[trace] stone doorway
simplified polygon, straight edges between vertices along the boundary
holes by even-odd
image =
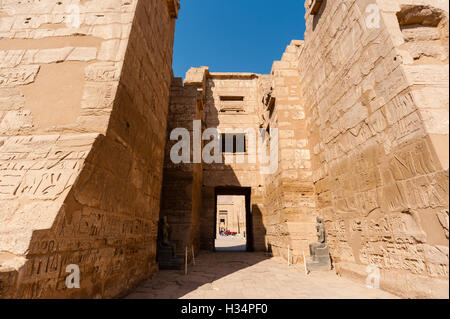
[[[215,187],[215,211],[214,230],[215,238],[214,251],[231,251],[235,252],[240,251],[244,252],[253,251],[253,233],[251,207],[251,188],[239,187]]]

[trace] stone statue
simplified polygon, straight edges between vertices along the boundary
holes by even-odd
[[[318,217],[316,219],[317,224],[316,227],[318,238],[318,242],[321,243],[326,243],[326,237],[325,226],[322,219]]]
[[[171,228],[166,216],[162,217],[159,222],[158,247],[157,258],[160,269],[166,269],[170,270],[181,269],[183,265],[183,258],[176,256],[176,246],[175,242],[171,241],[170,238]]]
[[[318,217],[316,219],[316,229],[318,240],[319,241],[311,244],[310,245],[310,255],[313,256],[317,248],[321,248],[326,246],[326,236],[325,227],[322,219]]]
[[[168,247],[172,246],[171,242],[170,241],[170,225],[169,225],[167,220],[167,216],[164,216],[160,221],[160,239],[161,237],[160,243],[162,246],[166,246]]]
[[[317,217],[316,220],[317,221],[316,226],[318,241],[314,243],[310,244],[310,253],[311,259],[307,263],[307,270],[331,270],[331,259],[329,254],[329,250],[328,246],[326,242],[326,232],[324,223],[321,218]]]

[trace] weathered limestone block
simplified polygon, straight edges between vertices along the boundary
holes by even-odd
[[[374,265],[381,270],[381,287],[407,297],[448,297],[448,270],[448,230],[446,212],[448,208],[448,145],[448,105],[448,65],[448,36],[442,31],[448,29],[448,7],[438,1],[420,2],[400,0],[396,1],[378,1],[380,12],[380,26],[372,29],[367,23],[367,1],[338,2],[322,4],[319,15],[307,17],[307,29],[298,67],[302,100],[310,126],[308,140],[312,141],[311,161],[320,216],[325,216],[331,256],[338,272],[363,279],[367,277],[365,266]],[[337,56],[326,49],[332,47]],[[336,12],[341,14],[337,20]]]
[[[0,88],[14,87],[28,84],[34,82],[37,75],[40,67],[37,65],[29,65],[31,66],[26,66],[10,69],[0,69]]]
[[[77,3],[80,14],[70,15],[69,1],[58,2],[47,0],[22,2],[1,0],[0,78],[0,298],[103,298],[120,296],[156,271],[156,243],[161,191],[163,158],[171,76],[174,18],[166,0],[142,1],[94,0]],[[66,267],[72,264],[79,266],[81,277],[81,289],[68,289],[65,285]],[[147,56],[158,56],[158,60],[148,61]],[[136,72],[135,61],[139,61],[140,72]]]

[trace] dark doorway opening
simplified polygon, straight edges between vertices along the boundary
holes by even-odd
[[[254,251],[253,240],[253,225],[251,207],[251,188],[247,187],[215,187],[215,217],[214,228],[215,240],[214,251]]]

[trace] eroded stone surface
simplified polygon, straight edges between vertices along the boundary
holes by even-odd
[[[175,18],[178,7],[169,1],[127,1],[117,0],[61,1],[45,0],[21,2],[22,1],[0,1],[0,260],[0,298],[106,298],[120,295],[156,271],[156,243],[169,96]],[[72,264],[79,265],[82,280],[81,289],[68,290],[65,285],[66,267]],[[74,5],[79,9],[79,18],[73,10]],[[80,26],[73,25],[79,19]]]

